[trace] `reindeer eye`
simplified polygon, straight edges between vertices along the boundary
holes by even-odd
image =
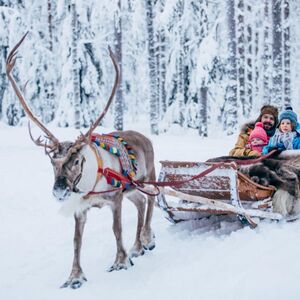
[[[78,159],[76,160],[75,160],[74,164],[76,167],[79,163],[79,159]]]

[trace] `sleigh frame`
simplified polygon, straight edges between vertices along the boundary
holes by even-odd
[[[177,223],[182,221],[197,220],[209,217],[213,215],[222,216],[236,216],[243,224],[248,224],[252,227],[256,227],[260,219],[281,220],[283,215],[272,212],[272,203],[271,198],[276,190],[275,188],[263,186],[254,182],[246,176],[238,171],[235,162],[225,163],[204,176],[193,180],[191,178],[211,167],[213,163],[173,161],[161,161],[162,168],[160,172],[158,181],[163,182],[171,182],[186,181],[183,184],[169,187],[164,187],[160,188],[161,193],[157,197],[157,206],[162,209],[166,218],[173,223]]]

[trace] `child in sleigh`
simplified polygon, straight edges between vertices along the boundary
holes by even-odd
[[[255,127],[250,134],[248,142],[246,145],[246,148],[253,150],[253,151],[257,156],[261,155],[262,152],[265,145],[266,146],[268,144],[268,140],[269,140],[266,132],[263,127],[263,123],[261,122],[257,122],[255,125]]]
[[[283,151],[284,150],[300,149],[300,130],[297,118],[297,114],[293,111],[291,107],[287,107],[279,116],[279,124],[274,135],[269,141],[268,145],[263,148],[262,154],[264,155],[275,149]]]

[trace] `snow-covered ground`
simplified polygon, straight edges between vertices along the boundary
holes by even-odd
[[[52,196],[51,190],[53,182],[52,166],[40,147],[36,147],[30,140],[26,127],[11,128],[0,123],[0,184],[1,188],[0,201],[1,205],[0,214],[0,299],[10,300],[97,299],[173,299],[300,299],[300,261],[300,221],[286,224],[262,222],[257,229],[241,228],[238,223],[223,223],[193,230],[183,225],[173,225],[166,220],[159,209],[154,210],[153,226],[156,236],[156,249],[134,260],[134,266],[126,271],[107,273],[106,269],[113,263],[115,255],[115,242],[112,230],[112,220],[109,208],[90,210],[84,237],[82,253],[82,266],[88,281],[81,289],[75,290],[58,288],[67,278],[70,272],[73,253],[73,219],[62,216],[59,212],[59,205]],[[201,139],[195,134],[151,136],[156,152],[157,172],[159,168],[159,160],[193,160],[202,161],[214,156],[225,155],[234,143],[234,137],[213,139]],[[124,240],[128,250],[133,242],[136,224],[136,210],[129,201],[124,201],[123,217]],[[51,128],[60,139],[75,138],[77,132],[72,129]]]

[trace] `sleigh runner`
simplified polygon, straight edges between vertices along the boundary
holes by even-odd
[[[172,183],[183,181],[186,183],[170,187],[164,187],[160,188],[161,192],[158,196],[157,204],[164,212],[167,219],[174,223],[182,221],[206,218],[212,215],[224,215],[228,216],[237,215],[241,221],[248,223],[255,227],[257,222],[254,218],[278,220],[282,219],[281,214],[272,212],[272,203],[271,198],[276,188],[263,186],[252,181],[246,176],[238,171],[235,163],[226,163],[222,164],[204,176],[194,179],[195,175],[209,169],[215,163],[182,162],[176,161],[161,161],[162,167],[159,176],[159,181]]]

